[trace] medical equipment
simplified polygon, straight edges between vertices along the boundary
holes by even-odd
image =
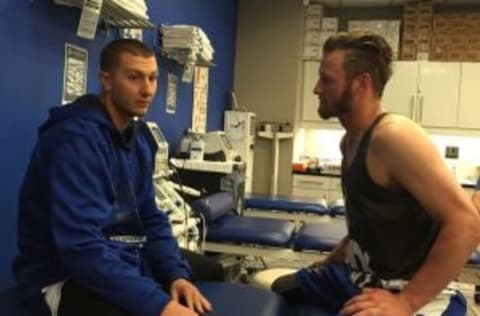
[[[255,133],[255,113],[250,112],[232,111],[226,111],[225,114],[224,129],[226,135],[234,149],[238,152],[244,162],[246,162],[246,179],[245,192],[252,192],[253,171],[254,155]]]
[[[192,216],[192,210],[188,204],[178,192],[182,192],[194,196],[200,196],[200,192],[191,188],[173,183],[168,178],[170,171],[168,164],[168,144],[159,127],[155,122],[147,122],[150,133],[157,146],[153,179],[155,195],[155,201],[159,209],[166,212],[172,226],[172,231],[180,246],[196,252],[199,248],[201,236],[198,227],[200,219]]]
[[[154,181],[155,195],[155,200],[158,208],[166,212],[169,217],[172,228],[173,235],[176,237],[178,242],[181,247],[195,251],[199,250],[199,245],[200,235],[198,225],[200,223],[200,219],[191,216],[192,212],[191,208],[184,200],[181,195],[176,191],[182,188],[165,178],[161,178]],[[191,188],[187,191],[192,192]],[[196,194],[201,195],[197,191]]]
[[[156,144],[157,150],[155,156],[154,178],[159,177],[165,177],[169,175],[168,156],[168,152],[169,148],[168,143],[165,138],[157,124],[154,122],[146,122],[150,132]]]
[[[182,159],[201,160],[221,162],[228,162],[233,161],[238,162],[242,161],[241,157],[232,145],[226,134],[222,131],[214,131],[203,134],[194,133],[189,130],[187,130],[181,138],[176,148],[175,157]],[[203,155],[202,159],[197,158],[197,154],[201,145],[203,151]],[[195,157],[192,157],[192,153],[194,153]],[[194,150],[192,152],[192,146]]]
[[[194,134],[188,131],[182,137],[177,146],[176,154],[176,158],[170,160],[172,164],[177,170],[179,176],[182,183],[201,191],[203,195],[210,195],[217,192],[228,192],[232,194],[238,215],[242,213],[243,207],[245,188],[245,174],[246,164],[241,161],[241,157],[234,149],[224,132],[219,131],[211,132],[201,135],[204,142],[204,160],[192,159],[189,153],[194,140],[199,134]]]

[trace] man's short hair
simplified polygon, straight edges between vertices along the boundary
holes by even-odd
[[[142,42],[138,40],[132,39],[119,39],[111,42],[104,47],[101,52],[100,61],[100,70],[103,71],[110,72],[114,70],[118,67],[121,54],[127,53],[131,54],[135,56],[148,57],[154,56],[154,51],[152,50]]]
[[[372,33],[340,33],[329,38],[323,46],[323,55],[327,54],[335,50],[346,50],[346,55],[344,65],[344,69],[347,76],[347,80],[351,81],[355,77],[363,73],[369,73],[372,79],[373,88],[377,96],[382,97],[385,85],[392,75],[392,50],[390,46],[383,37]]]

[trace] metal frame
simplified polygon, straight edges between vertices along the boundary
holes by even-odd
[[[204,242],[202,249],[204,251],[216,252],[220,253],[247,256],[264,257],[297,260],[311,260],[311,262],[315,262],[327,255],[323,252],[307,251],[298,252],[288,248],[267,247],[256,245],[243,245],[224,243],[208,242]]]

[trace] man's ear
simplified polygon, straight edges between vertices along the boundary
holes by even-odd
[[[369,88],[373,88],[373,83],[372,79],[371,74],[367,73],[363,73],[361,76],[361,84],[363,89],[368,90]]]
[[[101,83],[103,91],[108,92],[111,90],[112,86],[112,77],[110,73],[105,71],[100,71],[99,75],[99,79]]]
[[[361,90],[362,91],[367,91],[370,87],[372,83],[371,76],[367,73],[363,73],[358,76],[352,81],[352,90],[354,93]]]

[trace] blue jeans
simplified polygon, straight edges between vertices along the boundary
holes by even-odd
[[[325,267],[319,268],[309,267],[296,272],[294,281],[298,288],[297,293],[292,286],[285,293],[294,293],[295,301],[290,301],[290,303],[304,306],[297,309],[297,315],[302,315],[305,310],[311,307],[304,307],[305,305],[322,309],[322,315],[329,316],[337,315],[342,306],[350,299],[360,293],[361,289],[350,281],[350,268],[345,264],[332,264]],[[450,303],[442,316],[465,316],[467,312],[467,306],[465,298],[460,292],[458,292],[450,298]],[[301,300],[298,299],[300,291],[303,296]]]

